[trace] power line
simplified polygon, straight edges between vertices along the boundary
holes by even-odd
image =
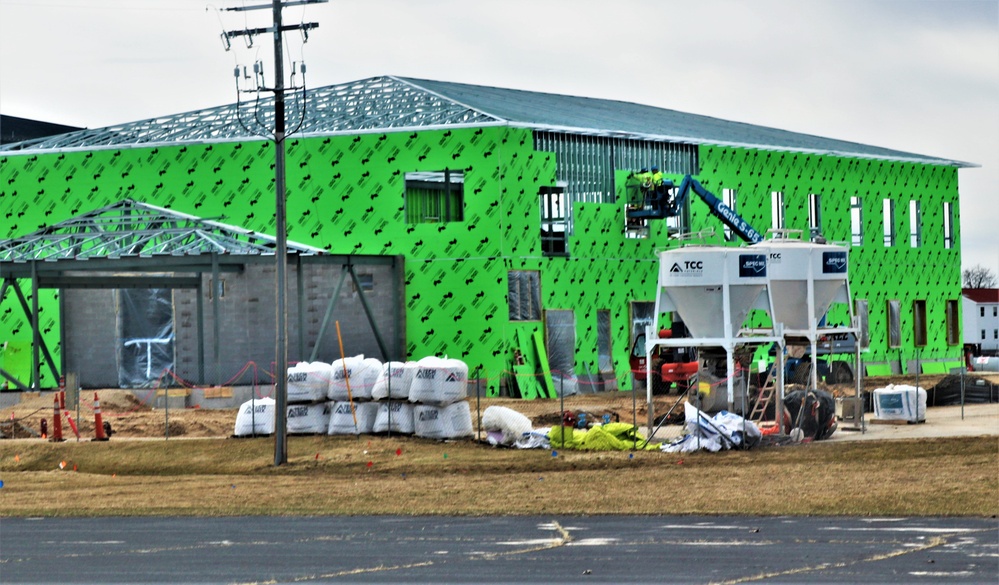
[[[287,241],[286,206],[285,143],[287,135],[285,112],[285,89],[298,90],[294,86],[286,88],[284,77],[284,33],[300,30],[304,41],[308,41],[308,31],[318,27],[317,23],[302,23],[295,25],[284,25],[282,21],[282,10],[287,7],[324,3],[328,0],[274,0],[269,4],[225,8],[226,11],[240,12],[264,9],[270,9],[272,13],[272,25],[268,27],[248,28],[223,32],[222,37],[228,51],[233,38],[246,38],[252,46],[252,38],[258,35],[272,34],[274,46],[274,80],[272,88],[267,87],[262,61],[254,63],[253,90],[258,94],[263,91],[272,92],[274,96],[274,133],[268,136],[275,144],[275,155],[276,293],[275,438],[275,455],[274,464],[278,466],[287,463],[287,380],[288,358],[287,319]],[[305,96],[304,78],[305,67],[303,62],[301,69],[303,76],[301,117],[298,128],[304,120],[305,112],[304,104]],[[238,66],[235,71],[238,96],[240,71]],[[254,115],[259,128],[263,126],[260,122],[259,115]],[[237,116],[242,109],[237,101]]]

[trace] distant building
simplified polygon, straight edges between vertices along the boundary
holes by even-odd
[[[991,288],[970,289],[964,288],[962,294],[964,335],[965,345],[972,347],[973,355],[999,355],[999,289]]]
[[[47,137],[76,131],[81,129],[76,127],[11,116],[5,115],[0,115],[0,144],[7,144]]]

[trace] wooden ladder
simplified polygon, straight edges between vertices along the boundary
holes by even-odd
[[[750,412],[748,419],[757,423],[761,422],[765,414],[766,408],[774,399],[776,392],[776,370],[772,369],[768,373],[765,383],[753,408]]]

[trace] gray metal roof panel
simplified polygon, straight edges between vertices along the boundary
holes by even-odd
[[[550,131],[624,137],[647,140],[716,145],[882,159],[961,167],[977,166],[968,163],[727,120],[627,102],[392,76],[382,76],[309,90],[304,103],[305,119],[298,131],[303,135],[318,135],[463,126],[508,125]],[[0,146],[0,152],[23,152],[58,149],[80,149],[260,138],[273,121],[273,98],[260,99],[258,116],[253,113],[255,102],[244,102],[101,128]],[[303,106],[300,93],[288,97],[287,110],[290,124],[294,127]],[[258,118],[265,127],[259,135],[250,125]]]
[[[415,85],[459,101],[468,106],[507,121],[541,129],[559,128],[610,135],[626,134],[667,139],[692,143],[743,146],[754,148],[812,152],[921,162],[952,166],[975,166],[968,163],[885,148],[683,112],[628,102],[409,78],[399,78]]]

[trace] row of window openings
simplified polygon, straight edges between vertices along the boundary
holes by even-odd
[[[889,348],[901,348],[901,301],[893,299],[887,301],[887,344]],[[913,346],[922,347],[927,345],[928,338],[927,331],[927,312],[925,300],[913,300],[912,305],[913,327]],[[960,331],[959,300],[946,300],[945,312],[947,345],[957,345],[961,343]],[[857,300],[857,312],[866,311],[867,301]]]
[[[999,316],[999,307],[993,307],[992,316],[994,317]],[[984,306],[983,307],[979,307],[980,309],[980,315],[981,317],[985,317],[986,309]]]
[[[999,329],[995,329],[993,332],[993,339],[999,339]],[[981,330],[981,338],[982,340],[986,340],[986,330],[982,329],[984,330]]]
[[[446,169],[432,172],[412,172],[406,174],[405,213],[407,223],[441,223],[464,221],[463,171]],[[540,192],[542,249],[547,254],[564,254],[568,219],[566,211],[566,195],[561,187],[543,187]],[[883,219],[883,242],[886,247],[896,246],[895,200],[885,198],[882,205]],[[851,241],[853,246],[862,246],[864,239],[863,208],[861,198],[854,196],[851,200]],[[913,200],[909,202],[909,244],[915,248],[922,246],[922,225],[921,202]],[[809,194],[808,228],[812,237],[822,234],[821,195]],[[786,229],[785,194],[776,190],[771,196],[772,229]],[[943,243],[945,250],[955,247],[954,230],[954,210],[952,202],[943,202]],[[735,189],[722,189],[722,201],[735,212],[739,206]],[[724,230],[725,241],[733,241],[737,236],[727,225]]]

